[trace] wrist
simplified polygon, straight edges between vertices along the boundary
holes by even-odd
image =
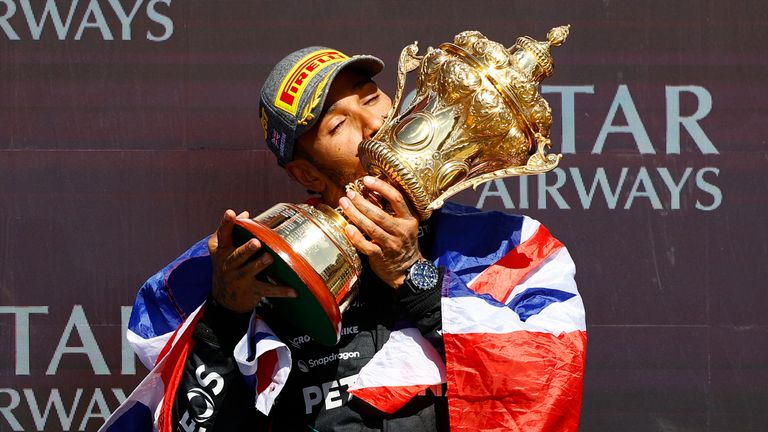
[[[225,288],[218,284],[214,284],[213,288],[209,295],[209,300],[218,308],[225,309],[231,312],[240,314],[252,312],[254,306],[244,305],[237,301],[237,296],[233,293],[228,293]]]
[[[422,258],[415,261],[409,266],[403,278],[403,282],[397,288],[398,297],[413,295],[418,295],[428,291],[433,291],[439,285],[441,278],[441,272],[432,262]]]
[[[208,296],[206,304],[206,308],[209,312],[212,311],[216,311],[217,314],[221,314],[231,316],[241,316],[246,315],[250,316],[252,309],[244,310],[239,310],[235,308],[230,307],[218,301],[212,294]]]
[[[403,268],[400,272],[398,276],[389,283],[390,286],[397,291],[404,285],[409,272],[414,263],[424,259],[420,252],[417,251],[417,254],[407,261]]]

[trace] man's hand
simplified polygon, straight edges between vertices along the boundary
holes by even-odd
[[[366,187],[379,194],[388,201],[395,215],[391,215],[367,200],[359,194],[352,192],[341,198],[339,202],[345,214],[354,225],[347,225],[346,235],[358,250],[369,257],[369,262],[373,271],[386,283],[393,288],[399,288],[404,282],[407,269],[416,261],[422,258],[418,243],[418,219],[412,214],[401,193],[391,185],[383,181],[368,176],[363,179]],[[370,240],[364,237],[361,230],[367,234]]]
[[[236,249],[233,245],[232,232],[236,218],[234,210],[226,210],[218,230],[208,239],[208,248],[212,259],[213,269],[213,283],[212,296],[220,304],[226,308],[236,312],[249,312],[259,303],[262,297],[296,297],[296,293],[292,288],[275,285],[257,280],[256,276],[272,263],[272,257],[267,253],[257,254],[261,247],[261,243],[256,239],[252,239]],[[242,212],[237,218],[249,218],[248,212]]]

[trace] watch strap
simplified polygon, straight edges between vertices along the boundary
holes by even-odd
[[[396,291],[396,297],[400,305],[407,311],[409,316],[418,317],[422,315],[427,311],[433,308],[437,304],[439,305],[442,289],[441,290],[445,270],[442,266],[438,268],[438,281],[435,288],[416,292],[405,286],[403,286]]]

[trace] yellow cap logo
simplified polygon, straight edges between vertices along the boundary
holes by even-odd
[[[309,54],[304,57],[291,69],[282,82],[278,90],[274,106],[295,116],[297,111],[299,102],[303,93],[311,79],[321,71],[327,67],[336,63],[343,62],[349,58],[339,51],[331,50],[320,50]]]

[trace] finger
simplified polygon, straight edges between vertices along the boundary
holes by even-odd
[[[397,221],[388,213],[380,207],[374,204],[362,195],[357,193],[354,191],[349,191],[347,194],[347,198],[354,204],[356,208],[370,220],[374,222],[379,226],[383,227],[387,232],[389,230],[387,225],[396,225]]]
[[[367,256],[374,256],[383,254],[381,248],[376,244],[366,239],[359,230],[358,228],[352,225],[347,225],[345,229],[345,233],[347,237],[356,249]]]
[[[229,209],[225,211],[219,227],[216,232],[217,242],[218,247],[223,248],[228,248],[232,246],[232,232],[234,224],[235,217],[235,213],[233,210]]]
[[[261,243],[257,239],[253,238],[233,251],[226,259],[226,264],[228,268],[239,268],[245,264],[261,247]]]
[[[265,283],[260,282],[256,289],[262,297],[275,297],[290,298],[294,298],[298,297],[297,291],[292,288],[286,286],[276,285]]]
[[[371,176],[366,176],[362,179],[366,187],[382,195],[387,201],[397,217],[403,218],[408,217],[413,217],[410,209],[401,192],[393,186],[386,182]]]
[[[363,198],[357,193],[350,191],[347,197],[342,197],[339,202],[344,212],[351,222],[367,234],[372,240],[382,243],[388,241],[391,236],[387,231],[396,229],[395,219],[388,215]]]
[[[243,273],[242,277],[252,279],[257,276],[274,262],[274,259],[270,253],[265,252],[260,256],[258,258],[251,261],[246,264],[242,271]]]
[[[237,215],[238,220],[239,219],[250,219],[249,213],[248,211],[244,211]]]
[[[210,234],[207,245],[210,256],[214,256],[216,251],[218,247],[218,244],[217,233],[215,233],[211,235]]]

